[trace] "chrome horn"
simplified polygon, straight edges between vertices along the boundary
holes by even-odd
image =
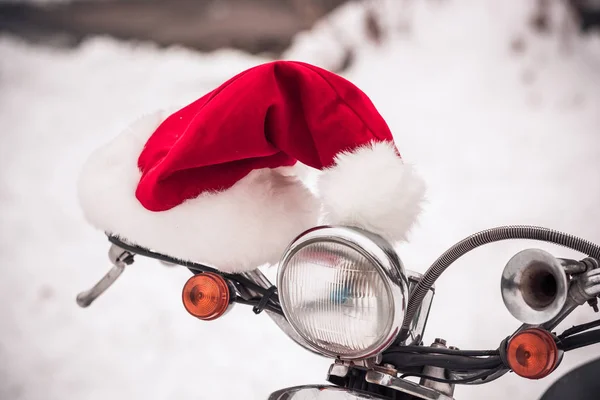
[[[533,325],[542,324],[557,316],[563,308],[567,300],[568,290],[568,280],[561,260],[540,249],[528,249],[518,253],[510,259],[504,269],[501,280],[501,291],[504,303],[508,310],[515,318],[524,323]]]

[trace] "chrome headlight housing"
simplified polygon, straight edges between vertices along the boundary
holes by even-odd
[[[315,350],[323,355],[345,359],[363,359],[380,353],[393,342],[399,331],[405,314],[408,295],[408,283],[403,264],[389,243],[379,236],[356,228],[344,227],[318,227],[305,232],[293,241],[285,252],[279,265],[277,281],[280,302],[285,316],[293,329]]]

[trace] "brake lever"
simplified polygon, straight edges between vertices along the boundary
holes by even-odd
[[[132,264],[134,261],[134,254],[121,248],[114,244],[112,244],[108,252],[110,260],[113,266],[92,288],[81,292],[77,295],[76,300],[77,304],[82,308],[86,308],[110,287],[117,280],[124,270],[126,266]]]

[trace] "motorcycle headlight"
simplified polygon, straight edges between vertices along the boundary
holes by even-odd
[[[398,334],[404,317],[407,300],[407,280],[402,263],[388,242],[378,236],[355,228],[341,227],[318,227],[310,230],[301,235],[288,247],[280,262],[277,280],[279,296],[283,311],[292,328],[314,349],[324,355],[346,359],[362,359],[378,354],[390,345]]]

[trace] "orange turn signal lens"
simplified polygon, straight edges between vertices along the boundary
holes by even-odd
[[[540,379],[546,377],[557,367],[559,352],[553,337],[548,331],[537,328],[530,328],[520,332],[510,339],[507,348],[507,360],[510,367],[517,375],[530,379]]]
[[[223,315],[229,306],[230,300],[230,295],[229,288],[223,277],[215,273],[207,272],[195,275],[188,280],[184,286],[182,293],[183,304],[186,310],[192,315],[200,319],[208,321],[216,319]]]

